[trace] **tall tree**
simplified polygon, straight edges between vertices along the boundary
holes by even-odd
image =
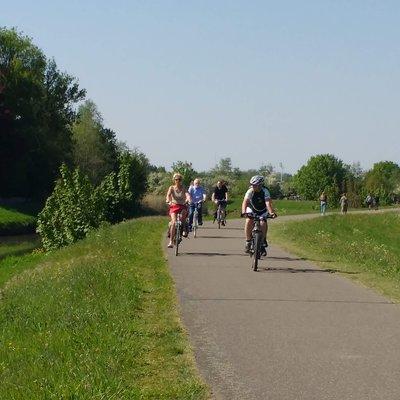
[[[116,170],[118,163],[118,149],[115,134],[112,130],[104,128],[102,117],[93,101],[88,100],[79,107],[77,121],[74,125],[73,130],[73,152],[74,164],[78,167],[88,176],[92,183],[96,185],[109,173]]]
[[[295,176],[293,178],[293,183],[297,191],[303,198],[311,200],[317,199],[322,191],[326,192],[331,202],[337,202],[341,191],[343,191],[343,184],[346,172],[343,162],[330,154],[323,154],[311,157],[308,161],[306,165],[302,166]]]
[[[86,95],[79,87],[75,79],[67,74],[59,71],[54,60],[48,60],[40,49],[32,43],[31,39],[13,29],[0,28],[0,192],[0,196],[8,197],[19,196],[30,197],[35,196],[44,197],[50,192],[62,161],[69,161],[71,154],[71,127],[75,117],[74,105]]]

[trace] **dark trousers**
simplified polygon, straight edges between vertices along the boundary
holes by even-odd
[[[202,203],[192,203],[190,204],[189,213],[189,226],[192,226],[193,222],[194,210],[195,212],[195,210],[197,206],[198,214],[198,220],[199,224],[202,224]]]

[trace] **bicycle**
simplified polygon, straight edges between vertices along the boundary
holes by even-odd
[[[178,214],[177,212],[177,216],[175,224],[175,256],[178,256],[179,250],[179,246],[182,240],[182,220],[181,222],[182,215],[180,211]]]
[[[254,220],[254,226],[252,230],[252,234],[251,243],[249,254],[252,259],[252,267],[253,271],[258,271],[258,262],[261,258],[261,250],[263,238],[263,233],[261,227],[261,221],[266,221],[266,219],[271,219],[276,218],[276,214],[268,214],[264,217],[254,214],[250,213],[246,213],[241,215],[248,218]]]
[[[199,213],[199,206],[200,206],[202,202],[201,201],[199,202],[194,204],[193,221],[192,225],[193,237],[196,238],[197,236],[197,232],[199,225],[198,221]]]
[[[218,225],[218,229],[222,228],[221,227],[221,223],[224,226],[226,223],[226,218],[225,220],[226,215],[226,211],[222,205],[225,202],[221,201],[218,201],[218,206],[217,211],[216,218]]]

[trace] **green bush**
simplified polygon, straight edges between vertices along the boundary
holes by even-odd
[[[53,250],[72,243],[85,237],[90,230],[98,227],[101,219],[102,211],[102,204],[97,193],[87,177],[77,168],[72,173],[64,163],[60,169],[61,177],[57,182],[54,191],[47,200],[44,209],[39,213],[37,231],[41,235],[43,245],[46,250]]]

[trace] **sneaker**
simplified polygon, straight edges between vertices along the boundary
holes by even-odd
[[[262,256],[266,256],[267,254],[266,247],[267,246],[263,245],[261,246],[261,250],[260,255]]]
[[[186,238],[188,236],[188,232],[187,231],[183,231],[182,234],[182,236]]]
[[[222,226],[225,226],[226,224],[226,222],[225,221],[221,221]]]
[[[198,222],[198,225],[201,226],[203,225],[203,222]]]
[[[245,246],[245,253],[250,253],[251,247],[251,241],[247,241],[246,239]]]
[[[171,242],[170,241],[167,247],[169,248],[173,248],[173,243]]]

